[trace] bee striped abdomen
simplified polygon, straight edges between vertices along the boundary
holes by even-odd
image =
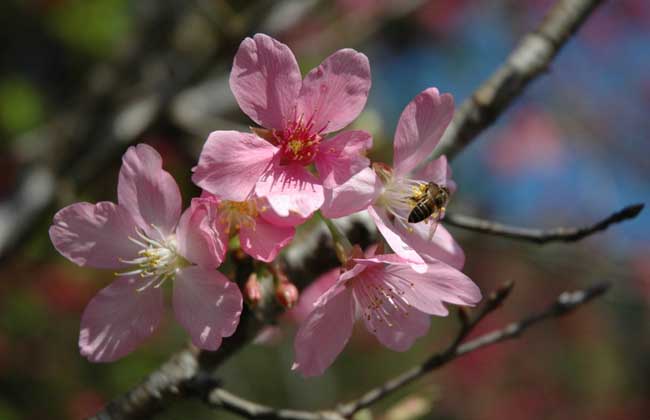
[[[408,223],[418,223],[426,219],[433,214],[434,210],[434,204],[431,200],[425,199],[416,204],[409,214],[408,217]]]

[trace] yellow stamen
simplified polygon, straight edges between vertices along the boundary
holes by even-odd
[[[289,141],[288,146],[291,150],[294,155],[298,155],[302,149],[304,145],[304,143],[298,140],[293,140]]]

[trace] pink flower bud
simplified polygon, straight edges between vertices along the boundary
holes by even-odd
[[[280,281],[276,289],[276,298],[281,305],[285,308],[290,309],[296,304],[298,300],[299,294],[298,290],[294,284],[287,281]]]
[[[249,304],[254,307],[258,305],[262,298],[262,293],[261,286],[259,282],[255,273],[252,273],[249,277],[244,286],[244,297]]]

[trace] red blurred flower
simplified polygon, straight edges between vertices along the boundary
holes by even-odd
[[[106,403],[105,399],[95,390],[83,390],[73,395],[67,403],[66,412],[67,410],[67,417],[71,419],[85,419],[97,413]]]
[[[553,170],[561,160],[565,152],[560,131],[553,117],[542,110],[529,106],[518,111],[514,116],[513,120],[498,132],[491,148],[485,152],[484,158],[492,169],[503,175],[513,175],[525,170],[536,169],[544,169]]]

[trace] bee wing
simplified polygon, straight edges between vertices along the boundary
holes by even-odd
[[[440,222],[440,221],[444,215],[444,212],[438,209],[425,221],[429,224],[428,241],[431,241]]]
[[[428,193],[431,198],[434,198],[438,193],[441,189],[441,186],[433,182],[429,182],[428,185]]]

